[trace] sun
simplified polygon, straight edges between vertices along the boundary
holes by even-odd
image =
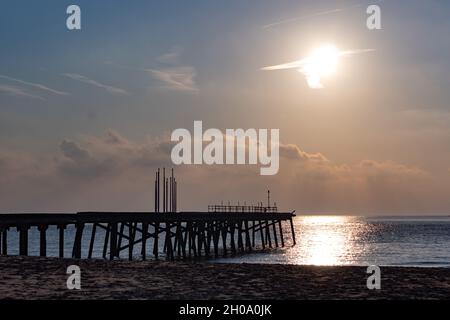
[[[316,73],[320,76],[327,76],[335,73],[336,72],[339,55],[339,50],[335,46],[330,44],[326,44],[319,47],[313,50],[310,56],[306,58],[305,64],[312,72]]]
[[[340,53],[338,49],[334,46],[330,44],[326,44],[314,49],[310,55],[304,59],[302,64],[298,71],[304,74],[308,83],[311,88],[323,88],[323,85],[321,81],[322,78],[329,76],[335,73],[337,68],[338,60]]]
[[[368,49],[346,50],[342,51],[332,44],[325,43],[317,47],[307,56],[298,60],[282,64],[264,67],[260,69],[265,70],[272,70],[295,69],[304,75],[309,87],[313,89],[319,89],[323,88],[322,79],[332,75],[337,71],[340,58],[362,53],[372,52],[376,49]]]

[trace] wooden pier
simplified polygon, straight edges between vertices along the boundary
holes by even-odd
[[[0,214],[0,255],[8,255],[8,233],[14,231],[19,232],[19,255],[25,256],[29,255],[29,228],[36,228],[39,232],[39,250],[40,256],[47,256],[47,231],[50,226],[56,226],[59,231],[58,244],[60,257],[64,257],[64,251],[66,240],[64,230],[70,225],[75,226],[75,231],[71,258],[93,258],[97,234],[99,229],[103,229],[105,233],[103,239],[101,257],[112,260],[119,257],[121,252],[127,252],[130,260],[135,256],[135,248],[139,243],[141,250],[137,254],[144,260],[151,256],[157,260],[161,253],[169,260],[205,257],[214,258],[248,252],[260,249],[279,247],[284,247],[287,239],[283,227],[288,228],[288,233],[291,237],[289,243],[295,246],[295,234],[292,219],[295,215],[290,212],[226,212],[94,212],[66,213]],[[83,248],[83,237],[89,237],[89,247]],[[91,226],[90,235],[85,232],[87,224]]]
[[[15,230],[19,233],[19,255],[27,256],[29,252],[29,228],[37,228],[39,232],[39,256],[47,256],[47,231],[50,226],[57,226],[58,234],[59,257],[64,257],[65,240],[65,229],[70,225],[75,227],[72,252],[72,258],[93,258],[96,240],[98,241],[97,231],[103,229],[105,235],[103,239],[101,257],[112,260],[120,257],[121,252],[127,251],[129,260],[134,258],[136,245],[140,245],[141,249],[140,256],[145,260],[150,255],[157,259],[162,253],[169,261],[178,258],[216,257],[248,252],[261,248],[285,247],[284,223],[290,230],[291,238],[290,244],[296,245],[295,234],[292,218],[296,215],[292,212],[279,212],[275,204],[271,206],[269,190],[267,205],[260,204],[250,206],[242,205],[210,205],[207,212],[177,212],[177,181],[172,168],[171,175],[166,175],[166,169],[155,171],[154,192],[154,212],[101,212],[0,214],[0,255],[8,255],[8,233]],[[90,236],[88,248],[83,248],[83,239]],[[91,227],[90,235],[86,234],[86,225]]]

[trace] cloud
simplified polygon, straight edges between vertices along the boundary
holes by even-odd
[[[337,164],[318,153],[306,153],[296,146],[289,145],[289,149],[281,146],[280,153],[286,161],[280,165],[280,174],[278,178],[284,181],[282,189],[287,193],[285,201],[293,206],[301,206],[303,210],[314,212],[336,212],[360,214],[424,214],[434,212],[442,213],[450,209],[450,203],[445,197],[445,190],[450,184],[450,179],[435,176],[420,168],[387,160],[388,161],[363,160],[353,164]]]
[[[104,140],[106,144],[121,145],[123,145],[128,144],[128,140],[127,140],[120,135],[120,134],[113,130],[109,129],[108,131],[107,129],[105,140]]]
[[[60,150],[63,157],[57,157],[58,169],[63,173],[78,178],[93,180],[100,178],[112,177],[116,175],[120,176],[124,172],[145,170],[147,168],[158,165],[170,165],[170,150],[166,145],[168,141],[158,139],[148,142],[140,144],[131,142],[112,129],[108,129],[105,134],[99,137],[95,136],[89,136],[84,138],[82,143],[80,143],[65,139],[60,145]]]
[[[86,181],[90,181],[93,179],[101,176],[111,168],[107,161],[103,163],[92,157],[91,156],[88,150],[82,148],[78,143],[68,140],[64,140],[60,145],[60,150],[63,156],[62,158],[58,158],[58,169],[63,175],[69,176],[78,180],[83,179]]]
[[[204,210],[208,204],[224,201],[255,203],[263,200],[268,187],[281,209],[310,213],[314,212],[368,214],[390,214],[439,213],[448,212],[450,208],[448,193],[450,186],[450,176],[444,167],[445,174],[433,174],[420,168],[391,161],[364,160],[351,164],[338,164],[319,152],[310,153],[294,144],[280,144],[280,170],[278,175],[261,177],[258,166],[223,165],[219,166],[175,166],[179,184],[180,207],[184,210]],[[102,210],[152,210],[154,174],[157,167],[173,167],[169,156],[173,145],[168,136],[148,138],[141,142],[131,141],[115,130],[109,130],[102,134],[83,136],[78,139],[63,139],[53,154],[36,155],[12,153],[0,150],[0,211],[63,211]]]
[[[361,3],[357,3],[352,5],[344,7],[332,9],[321,11],[307,15],[299,16],[282,20],[267,24],[262,26],[262,29],[267,29],[280,26],[281,25],[297,22],[321,16],[333,14],[338,13],[352,9],[359,8],[365,5],[370,5],[367,3],[368,4]],[[373,0],[371,4],[378,3],[383,1],[385,0]]]
[[[74,142],[66,140],[65,140],[61,143],[60,148],[64,156],[68,158],[77,162],[85,162],[90,159],[89,153],[81,148],[80,148],[78,144]]]
[[[54,94],[59,95],[68,95],[68,93],[50,88],[44,85],[37,83],[30,82],[11,77],[4,75],[0,75],[0,78],[15,82],[35,88],[45,92]]]
[[[20,87],[13,86],[7,85],[0,85],[0,91],[10,95],[26,97],[35,99],[44,100],[46,100],[42,97],[28,92],[26,90]]]
[[[297,145],[293,144],[280,144],[280,156],[288,159],[297,160],[309,161],[328,162],[328,159],[320,153],[316,153],[312,154],[306,152],[300,149]]]
[[[159,70],[153,69],[147,69],[146,71],[150,72],[154,78],[158,80],[164,84],[164,87],[170,89],[178,91],[187,91],[193,92],[198,91],[194,78],[196,74],[194,67],[184,66],[180,67],[164,68]]]
[[[262,26],[262,29],[267,29],[271,28],[285,24],[296,22],[297,22],[311,18],[329,14],[336,13],[343,11],[343,9],[341,9],[337,8],[337,9],[326,10],[309,15],[291,18],[282,20],[267,24]]]
[[[129,95],[129,94],[126,90],[108,85],[99,82],[95,80],[90,79],[82,75],[70,73],[64,73],[63,75],[71,79],[85,83],[95,87],[103,89],[110,93],[117,94],[125,95]]]
[[[182,50],[179,46],[175,48],[157,58],[160,65],[158,68],[152,68],[144,70],[151,74],[153,78],[160,82],[164,88],[177,91],[190,92],[197,92],[198,90],[197,85],[195,81],[196,71],[194,67],[180,64],[180,58]]]
[[[180,64],[181,60],[181,56],[183,51],[183,48],[179,46],[175,46],[168,52],[163,54],[157,58],[157,61],[163,64],[174,65]]]

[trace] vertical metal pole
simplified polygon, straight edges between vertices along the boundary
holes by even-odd
[[[169,210],[169,193],[168,182],[169,178],[166,178],[165,184],[166,192],[166,204],[165,202],[166,212],[170,211]]]
[[[154,189],[154,212],[157,212],[157,178],[158,180],[157,176],[157,172],[155,172],[155,176]]]
[[[165,180],[166,180],[165,175],[165,168],[163,168],[163,186],[162,184],[163,188],[163,211],[165,214],[166,210],[166,195]]]
[[[175,211],[174,210],[174,171],[172,167],[171,172],[170,189],[170,208],[171,212]]]
[[[172,178],[170,177],[168,177],[168,211],[171,212],[172,212],[172,206],[171,202],[172,198],[172,192],[171,188]]]
[[[157,179],[157,212],[160,212],[160,168],[158,168]]]

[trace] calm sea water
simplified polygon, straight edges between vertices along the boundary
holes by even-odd
[[[433,267],[450,267],[450,217],[391,217],[369,218],[346,216],[298,216],[294,218],[297,241],[297,246],[291,246],[287,240],[287,247],[223,259],[213,260],[222,263],[272,263],[310,265],[387,265]],[[48,232],[48,256],[58,256],[58,249],[57,232],[56,228],[50,228]],[[33,228],[30,233],[30,255],[39,255],[39,233]],[[18,254],[18,236],[16,232],[9,232],[9,254]],[[69,227],[66,231],[66,242],[65,253],[67,257],[71,256],[72,243],[74,236],[74,229]],[[104,233],[99,232],[95,242],[94,257],[101,257]],[[86,257],[90,236],[90,226],[86,226],[83,238],[83,257]],[[290,237],[289,228],[287,224],[284,229],[286,239]],[[136,245],[134,253],[139,257],[140,246]],[[123,257],[127,257],[128,251],[124,250]],[[149,244],[148,252],[152,252]]]
[[[227,259],[227,262],[264,263],[298,264],[303,265],[352,265],[409,266],[432,267],[450,267],[450,217],[390,217],[368,218],[349,216],[299,216],[294,219],[297,238],[297,245],[289,248],[263,253]],[[223,258],[220,262],[226,262]]]

